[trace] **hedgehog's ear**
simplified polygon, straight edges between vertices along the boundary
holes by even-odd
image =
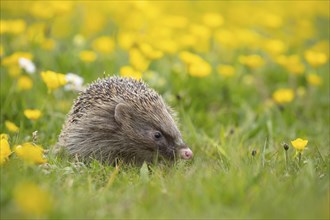
[[[123,103],[118,103],[120,104],[117,104],[115,108],[114,115],[115,120],[118,124],[122,124],[125,119],[128,118],[129,114],[129,109],[127,105]]]

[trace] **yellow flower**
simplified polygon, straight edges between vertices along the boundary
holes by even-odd
[[[292,146],[298,151],[303,151],[305,148],[308,142],[308,140],[304,140],[300,138],[296,138],[298,139],[291,141]]]
[[[215,40],[223,47],[229,47],[234,48],[238,46],[237,43],[237,38],[236,34],[232,31],[225,29],[221,28],[220,30],[216,31],[215,36]]]
[[[170,54],[174,54],[178,51],[178,47],[177,42],[169,39],[162,39],[164,40],[160,40],[158,44],[154,46],[158,49],[165,53]]]
[[[64,74],[58,73],[51,71],[43,71],[42,73],[41,71],[41,76],[43,81],[44,81],[47,86],[49,91],[55,90],[56,89],[66,84],[67,82],[67,81]]]
[[[19,77],[19,78],[17,82],[17,86],[19,90],[29,90],[31,89],[33,85],[33,81],[29,78],[31,77],[26,76],[23,76]]]
[[[272,96],[273,100],[278,104],[283,104],[292,102],[292,101],[294,98],[294,93],[292,89],[279,89],[275,91]]]
[[[181,45],[182,48],[187,48],[192,47],[196,44],[197,40],[195,36],[188,34],[185,34],[181,35],[178,39],[178,44]]]
[[[6,122],[5,120],[5,125],[8,130],[15,133],[19,131],[19,128],[12,122],[7,120]]]
[[[211,73],[212,69],[210,65],[210,64],[203,60],[200,60],[202,61],[192,63],[192,64],[188,66],[188,73],[193,76],[196,77],[205,77],[209,75]]]
[[[21,73],[21,68],[17,65],[11,65],[6,68],[8,68],[8,72],[10,76],[14,78],[18,77]]]
[[[55,40],[51,39],[46,39],[42,41],[41,47],[46,50],[50,51],[54,49],[56,44]]]
[[[200,62],[198,61],[202,60],[201,57],[198,56],[198,55],[185,51],[179,53],[179,57],[184,63],[189,64],[196,62]]]
[[[115,45],[114,40],[112,38],[105,36],[103,36],[96,39],[92,42],[92,46],[94,50],[99,52],[101,53],[108,54],[112,52],[113,52]]]
[[[195,54],[185,51],[184,51],[179,54],[180,59],[187,65],[188,71],[189,74],[195,77],[205,77],[209,75],[211,73],[212,69],[212,68],[209,63],[208,63],[199,56]]]
[[[240,57],[239,55],[239,59],[240,63],[241,63],[251,68],[257,68],[261,67],[264,63],[264,61],[262,57],[258,55],[251,55],[245,56],[241,55]]]
[[[32,143],[24,143],[24,144],[16,146],[14,149],[15,152],[17,156],[25,161],[25,162],[33,164],[42,164],[47,162],[47,161],[44,157],[43,153],[44,151],[42,147],[37,145],[33,145]]]
[[[267,27],[272,28],[278,28],[282,26],[283,22],[281,16],[277,15],[278,14],[265,13],[262,15],[262,19],[259,20]]]
[[[287,50],[285,43],[283,41],[275,39],[270,39],[266,41],[264,46],[266,51],[270,53],[272,55],[276,55],[281,54]]]
[[[205,53],[209,52],[210,48],[210,39],[212,34],[209,28],[209,27],[202,25],[192,24],[189,29],[190,35],[194,36],[196,40],[197,43],[191,46],[198,52],[202,52]]]
[[[25,111],[24,109],[24,114],[28,119],[32,120],[36,120],[40,118],[42,114],[40,110],[36,109],[26,109]]]
[[[84,62],[86,63],[90,63],[94,61],[95,61],[97,56],[95,52],[90,50],[83,50],[85,51],[81,51],[79,55],[80,59]]]
[[[146,71],[148,69],[150,62],[137,48],[133,48],[129,50],[129,59],[130,63],[136,70],[141,71]]]
[[[224,23],[223,18],[220,14],[212,13],[208,13],[203,16],[203,21],[205,25],[211,28],[216,28],[220,26]]]
[[[8,142],[8,135],[6,134],[1,134],[0,143],[0,165],[4,164],[8,159],[8,158],[12,152],[10,148],[10,146]]]
[[[126,50],[129,50],[136,42],[136,38],[134,33],[126,32],[122,32],[118,34],[118,43],[120,47]]]
[[[3,139],[8,140],[9,139],[9,135],[4,133],[1,133],[0,135],[0,139]]]
[[[3,59],[1,63],[2,65],[7,66],[18,65],[18,62],[19,58],[25,58],[31,60],[32,60],[33,56],[31,53],[23,52],[16,52],[12,54],[11,55],[4,58]]]
[[[101,13],[99,8],[95,9],[94,10],[92,6],[88,11],[83,18],[82,24],[84,24],[82,27],[82,34],[84,34],[86,36],[96,33],[102,30],[103,29],[107,22],[107,14]]]
[[[38,216],[43,215],[47,213],[52,209],[53,203],[53,198],[50,193],[40,188],[40,187],[33,183],[29,182],[22,182],[15,187],[13,195],[15,203],[23,212],[30,215],[34,215]]]
[[[320,66],[326,63],[327,63],[328,59],[327,55],[325,53],[313,51],[311,50],[307,50],[304,55],[307,61],[311,66],[316,67]]]
[[[153,49],[149,44],[143,43],[139,45],[139,47],[141,51],[147,58],[152,60],[154,59],[158,59],[162,57],[163,55],[163,53],[161,51]]]
[[[308,75],[307,78],[308,83],[314,86],[318,86],[322,84],[322,80],[320,76],[315,73],[312,73]]]
[[[35,22],[30,25],[29,25],[25,35],[26,39],[30,42],[38,44],[38,45],[42,43],[45,39],[45,35],[46,23],[42,22]]]
[[[120,70],[120,74],[121,76],[130,78],[130,77],[138,80],[142,78],[142,73],[133,69],[132,67],[128,66],[122,66]]]
[[[185,28],[188,23],[188,19],[185,17],[174,15],[168,15],[164,17],[163,17],[161,21],[161,25],[162,25],[166,26],[170,28],[176,28],[180,29],[181,28]]]
[[[0,20],[0,34],[8,33],[11,34],[20,34],[24,32],[26,28],[26,24],[24,20],[20,19],[15,19],[17,20]]]
[[[0,44],[0,56],[3,56],[5,52],[4,51],[4,46],[3,48],[2,44]]]
[[[241,47],[254,48],[259,47],[260,43],[262,39],[261,35],[259,34],[255,31],[249,28],[238,28],[233,30],[234,34],[234,42],[236,46],[236,48]]]
[[[288,56],[282,55],[278,57],[277,56],[276,62],[284,67],[291,73],[296,75],[300,75],[304,73],[305,69],[305,67],[303,63],[301,61],[300,57],[297,55],[292,55]]]
[[[227,78],[232,77],[235,73],[235,68],[233,66],[229,65],[219,65],[217,68],[217,70],[219,74],[220,75]]]

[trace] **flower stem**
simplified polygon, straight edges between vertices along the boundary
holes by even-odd
[[[288,171],[288,153],[289,152],[285,151],[285,158],[286,168]]]
[[[301,157],[302,155],[300,151],[298,155],[299,166],[301,166]]]

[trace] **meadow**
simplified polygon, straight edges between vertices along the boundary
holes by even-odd
[[[0,197],[0,219],[49,219],[110,219],[159,219],[329,219],[329,164],[330,154],[329,125],[330,119],[329,98],[329,1],[120,1],[11,1],[1,0],[0,41],[1,76],[0,89],[1,110],[0,117],[0,170],[1,174]],[[177,112],[183,137],[194,153],[193,161],[178,161],[171,165],[152,164],[139,167],[128,165],[110,166],[94,161],[87,163],[74,159],[54,156],[51,152],[74,100],[85,86],[99,78],[116,75],[141,79],[161,94],[166,102]]]

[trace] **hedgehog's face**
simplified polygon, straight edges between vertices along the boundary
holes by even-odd
[[[155,158],[156,156],[169,160],[174,160],[175,158],[179,158],[187,160],[191,159],[193,155],[191,150],[183,143],[181,134],[176,125],[171,115],[166,108],[153,108],[152,115],[146,111],[140,111],[136,109],[132,112],[133,108],[129,107],[125,104],[118,104],[115,109],[115,120],[126,134],[128,139],[132,142],[131,145],[137,145],[139,148],[142,155],[139,157]]]

